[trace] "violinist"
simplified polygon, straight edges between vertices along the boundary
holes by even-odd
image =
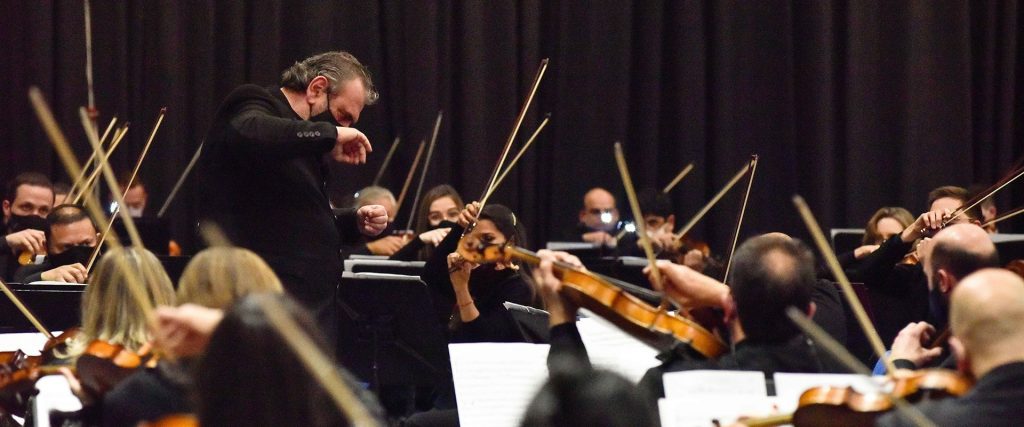
[[[194,305],[221,310],[229,309],[235,302],[246,295],[258,293],[283,293],[283,288],[279,280],[267,264],[254,253],[246,249],[233,247],[212,247],[202,251],[192,258],[182,274],[176,294],[177,303],[184,305]],[[155,368],[146,367],[130,375],[103,397],[103,424],[113,426],[134,426],[143,421],[155,421],[166,415],[195,412],[188,394],[193,391],[191,372],[196,362],[195,355],[174,354],[172,359],[162,358]],[[167,340],[176,339],[176,334],[161,335],[162,329],[154,332],[158,344],[165,344]],[[195,313],[186,308],[186,312]],[[174,346],[168,346],[173,352]]]
[[[45,229],[46,225],[45,218],[53,207],[54,196],[51,180],[44,175],[34,172],[26,172],[18,175],[8,183],[2,204],[3,216],[3,237],[0,241],[0,276],[5,280],[11,280],[19,265],[18,258],[24,252],[41,255],[46,253]]]
[[[866,224],[862,245],[849,252],[839,255],[840,264],[845,268],[854,266],[861,259],[878,249],[879,245],[902,231],[914,221],[913,214],[901,207],[882,207],[875,212]]]
[[[967,425],[1002,426],[1019,425],[1024,418],[1024,358],[1024,295],[1024,280],[1008,271],[1000,269],[983,269],[964,278],[952,293],[950,305],[951,346],[957,358],[957,368],[963,373],[976,379],[976,383],[970,391],[962,397],[923,402],[917,405],[927,418],[941,426],[963,426]],[[914,424],[900,417],[897,412],[878,419],[878,426],[910,426]]]
[[[345,246],[342,251],[344,257],[353,254],[390,256],[399,250],[409,240],[404,236],[384,232],[377,236],[364,236],[361,242]],[[369,186],[358,191],[352,207],[358,209],[367,206],[382,206],[387,214],[388,221],[386,231],[391,229],[395,218],[396,200],[392,192],[385,188],[377,186]]]
[[[45,236],[47,247],[47,255],[43,263],[23,266],[17,270],[14,276],[15,281],[25,283],[40,281],[50,281],[74,283],[86,283],[87,274],[86,267],[99,239],[97,228],[85,210],[80,205],[62,205],[57,207],[46,217],[47,225]]]
[[[671,203],[668,195],[653,189],[648,189],[638,192],[638,202],[648,231],[651,237],[651,242],[660,259],[668,259],[702,273],[720,277],[722,265],[719,261],[711,257],[705,244],[699,241],[697,245],[691,245],[692,240],[687,238],[681,239],[676,239],[674,234],[676,225]],[[643,256],[639,241],[634,236],[632,240],[636,240],[635,244],[629,244],[625,237],[620,243],[619,250],[622,255]],[[629,248],[629,253],[624,252]]]
[[[448,234],[451,230],[451,225],[458,221],[461,210],[465,207],[462,199],[458,192],[450,185],[444,184],[433,187],[426,192],[416,214],[415,231],[417,238],[411,240],[389,259],[406,261],[419,260],[428,260],[433,251]]]
[[[600,187],[591,188],[584,196],[582,208],[579,213],[579,222],[576,228],[576,239],[602,246],[613,248],[617,246],[615,235],[619,222],[619,213],[616,207],[616,199],[611,193]]]
[[[935,366],[935,362],[946,369],[954,367],[955,360],[950,356],[944,361],[938,360],[943,348],[924,348],[939,332],[947,327],[950,297],[961,280],[977,270],[1000,266],[996,248],[986,232],[975,224],[957,224],[941,230],[934,238],[925,240],[919,247],[922,271],[927,283],[927,301],[919,307],[905,306],[905,310],[921,313],[928,320],[911,323],[902,329],[893,341],[891,356],[897,368],[914,369]]]
[[[367,68],[348,52],[335,51],[318,54],[297,62],[283,72],[279,84],[271,87],[244,85],[227,94],[208,132],[198,168],[201,184],[200,219],[220,225],[229,240],[258,254],[272,267],[289,292],[304,304],[315,309],[322,320],[327,337],[334,341],[337,315],[333,299],[342,271],[339,249],[344,242],[356,241],[362,235],[378,235],[387,225],[387,214],[382,206],[372,205],[353,211],[334,212],[329,202],[327,188],[329,166],[325,159],[346,164],[363,164],[372,148],[367,136],[350,126],[358,121],[364,106],[373,104],[378,98]]]
[[[749,239],[740,246],[735,255],[732,282],[726,290],[714,284],[680,277],[694,272],[686,267],[662,261],[657,264],[662,274],[666,294],[677,298],[681,304],[691,307],[722,306],[735,350],[715,360],[689,360],[672,353],[663,354],[663,364],[648,371],[638,386],[652,400],[664,395],[662,376],[665,372],[706,369],[746,370],[761,371],[770,376],[775,372],[822,372],[824,368],[812,345],[787,318],[784,312],[787,306],[802,307],[809,316],[815,312],[812,294],[816,278],[813,256],[803,243],[777,235],[765,235]],[[564,256],[543,251],[544,260],[533,274],[550,315],[551,331],[551,345],[549,363],[563,356],[576,357],[580,363],[589,364],[584,346],[574,322],[577,309],[570,300],[559,295],[560,282],[552,273],[551,262],[555,260],[572,262]]]
[[[851,281],[863,283],[868,289],[876,326],[883,342],[891,342],[902,328],[909,323],[926,320],[928,312],[928,283],[920,263],[903,263],[904,256],[914,249],[914,243],[939,231],[943,224],[944,218],[962,206],[971,197],[965,188],[944,185],[930,192],[928,200],[929,210],[921,215],[911,224],[881,244],[878,249],[862,259],[856,267],[846,270]],[[950,224],[978,221],[980,215],[976,207],[966,211]]]

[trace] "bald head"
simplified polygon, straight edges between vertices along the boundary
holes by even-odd
[[[613,195],[605,189],[596,186],[584,195],[583,206],[579,214],[579,220],[589,228],[595,230],[613,230],[619,219],[619,215],[616,206],[616,201]]]
[[[954,336],[962,347],[958,352],[963,352],[970,363],[972,372],[979,378],[992,368],[1014,361],[1024,360],[1024,308],[1024,279],[1007,270],[990,268],[980,270],[964,278],[953,292],[951,302],[950,324]]]
[[[995,267],[999,265],[998,253],[987,232],[975,224],[964,223],[950,226],[940,231],[933,239],[922,244],[920,251],[923,267],[929,281],[929,286],[934,289],[937,285],[943,293],[948,293],[957,282],[977,270],[988,267]]]
[[[593,208],[606,209],[616,208],[616,202],[614,197],[611,193],[604,189],[599,187],[597,187],[590,190],[585,194],[583,203],[585,209]]]

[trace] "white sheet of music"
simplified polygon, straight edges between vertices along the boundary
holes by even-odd
[[[774,373],[775,389],[779,404],[779,410],[784,413],[793,412],[797,408],[801,394],[811,388],[821,386],[829,386],[844,387],[851,386],[856,390],[862,392],[870,392],[875,390],[869,377],[853,374],[820,374],[798,373]]]
[[[761,371],[694,370],[692,371],[671,372],[663,375],[663,379],[666,398],[675,399],[697,398],[711,396],[736,397],[767,397],[767,387],[764,375]]]
[[[711,427],[717,425],[725,426],[734,423],[740,416],[759,416],[773,414],[775,397],[748,395],[728,396],[714,395],[716,396],[692,396],[659,400],[658,405],[661,423],[661,427]]]
[[[484,426],[518,426],[521,417],[532,398],[548,377],[546,361],[549,346],[544,344],[508,343],[473,343],[469,344],[449,344],[449,351],[459,413],[460,425],[465,427]]]
[[[40,333],[10,333],[8,334],[0,334],[0,351],[12,351],[21,350],[28,355],[39,355],[41,350],[47,341],[46,337]],[[59,330],[51,333],[55,336],[60,334]]]
[[[593,366],[618,373],[635,383],[639,381],[647,370],[661,363],[656,357],[658,352],[640,341],[627,334],[603,319],[592,316],[578,320],[576,324],[587,350]]]

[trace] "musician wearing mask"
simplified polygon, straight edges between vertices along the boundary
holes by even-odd
[[[579,222],[576,228],[577,236],[582,241],[608,247],[616,247],[617,243],[615,236],[616,230],[619,225],[619,213],[616,207],[615,197],[605,189],[596,186],[584,195],[583,206],[579,213]]]
[[[23,266],[14,275],[15,281],[25,283],[40,281],[50,281],[76,283],[86,283],[88,273],[86,267],[99,240],[97,228],[91,218],[83,208],[77,205],[63,205],[55,208],[46,218],[47,224],[45,235],[48,253],[43,263]]]
[[[735,254],[733,276],[729,287],[723,288],[679,277],[685,267],[663,261],[657,264],[663,279],[666,292],[684,305],[693,307],[718,306],[723,308],[733,344],[733,352],[712,360],[689,359],[674,353],[664,353],[663,365],[650,369],[638,385],[652,400],[664,395],[662,375],[667,372],[701,369],[716,369],[761,371],[768,375],[778,372],[821,372],[825,369],[813,346],[786,317],[785,309],[790,306],[798,307],[811,317],[816,309],[812,296],[816,278],[813,254],[801,243],[779,234],[770,234],[753,238],[743,243]],[[566,357],[575,357],[579,363],[589,364],[584,345],[575,324],[576,306],[559,293],[561,283],[552,272],[552,262],[560,257],[563,262],[573,259],[543,251],[543,260],[533,275],[550,315],[551,343],[549,362]]]
[[[916,242],[939,231],[946,218],[962,206],[971,197],[965,188],[944,185],[930,192],[928,201],[929,211],[922,214],[911,224],[881,244],[878,249],[861,260],[857,267],[847,270],[852,282],[863,282],[868,289],[876,326],[883,342],[892,342],[901,329],[909,323],[928,320],[929,298],[929,285],[920,261],[920,252],[916,253],[918,262],[904,261],[904,256],[913,250]],[[966,211],[947,225],[972,222],[976,223],[981,215],[976,207]]]
[[[965,277],[952,293],[950,305],[951,346],[957,358],[959,371],[977,380],[972,389],[959,398],[925,401],[917,406],[928,419],[940,426],[1004,426],[1019,425],[1024,417],[1024,357],[1024,295],[1024,281],[1013,273],[1002,269],[984,269]],[[912,426],[916,424],[902,417],[898,411],[879,418],[877,426]]]
[[[132,218],[140,218],[144,216],[148,201],[148,192],[145,183],[137,177],[125,193],[123,199],[125,203],[124,210],[126,208]],[[123,177],[118,183],[121,189],[120,191],[124,191],[124,187],[128,184],[129,177]]]
[[[345,164],[362,164],[371,150],[370,142],[362,132],[350,127],[358,121],[364,106],[373,104],[378,97],[367,69],[349,53],[337,51],[318,54],[296,63],[283,72],[279,85],[270,87],[243,85],[232,91],[223,102],[207,136],[201,163],[201,219],[220,225],[232,242],[255,252],[271,266],[289,292],[304,304],[318,309],[327,335],[333,339],[335,323],[333,295],[342,271],[339,250],[344,242],[356,242],[361,235],[377,235],[387,226],[385,207],[373,205],[335,215],[327,194],[328,159]]]
[[[943,361],[940,357],[944,348],[924,348],[928,343],[947,327],[951,295],[958,286],[961,280],[977,270],[999,266],[999,257],[995,246],[984,229],[974,224],[957,224],[941,230],[934,238],[925,240],[918,248],[922,269],[927,285],[927,302],[917,307],[906,305],[905,310],[922,313],[928,320],[911,323],[902,329],[894,340],[890,356],[897,368],[914,369],[935,366],[954,368],[955,362],[951,355]]]
[[[443,184],[432,188],[426,192],[416,215],[415,231],[417,238],[411,240],[396,253],[392,255],[389,259],[406,261],[419,260],[428,260],[433,251],[450,232],[454,224],[458,221],[460,213],[464,206],[461,196],[451,185]]]
[[[18,257],[24,253],[39,255],[46,254],[46,241],[45,234],[46,222],[45,218],[53,207],[54,195],[51,181],[44,175],[33,172],[27,172],[18,175],[8,184],[2,205],[3,215],[3,237],[0,241],[0,276],[5,280],[10,280],[19,266]]]

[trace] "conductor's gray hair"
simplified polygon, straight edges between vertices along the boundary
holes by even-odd
[[[300,92],[305,91],[312,80],[318,76],[323,76],[329,80],[328,93],[335,94],[341,87],[342,83],[358,78],[362,80],[366,92],[365,105],[371,105],[375,103],[379,96],[374,88],[369,71],[350,53],[342,51],[332,51],[318,54],[297,62],[283,72],[281,76],[280,86]]]

